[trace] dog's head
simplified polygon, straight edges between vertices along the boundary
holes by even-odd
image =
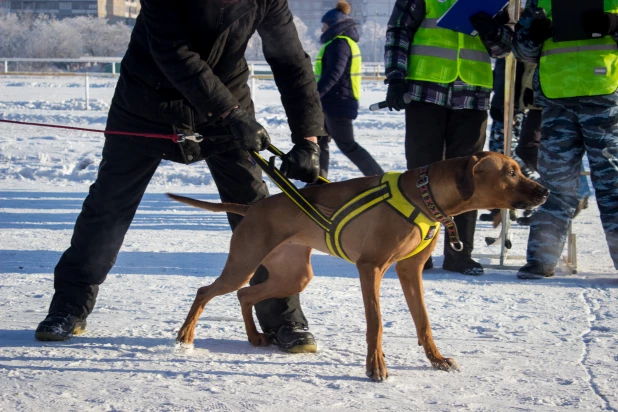
[[[468,158],[467,162],[462,162],[463,169],[457,182],[457,187],[463,200],[471,200],[474,209],[496,209],[500,208],[513,209],[532,209],[544,203],[549,195],[549,190],[538,183],[522,175],[519,165],[512,159],[496,152],[482,152]]]

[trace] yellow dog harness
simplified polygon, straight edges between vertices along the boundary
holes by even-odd
[[[404,196],[399,185],[401,173],[389,172],[383,175],[380,185],[369,189],[361,193],[346,203],[332,215],[331,230],[325,232],[327,246],[332,255],[340,257],[351,262],[341,243],[342,233],[346,226],[357,217],[380,203],[384,202],[407,221],[418,227],[421,232],[421,241],[415,250],[401,259],[406,259],[419,253],[429,245],[440,227],[440,223],[435,222],[430,219],[415,205]]]
[[[440,228],[441,224],[432,220],[422,212],[420,208],[412,203],[405,197],[400,188],[400,178],[403,173],[389,172],[383,175],[379,185],[364,191],[347,202],[334,213],[330,219],[314,207],[298,190],[274,165],[274,157],[269,163],[256,152],[250,152],[253,159],[269,176],[278,187],[311,219],[325,231],[326,244],[331,254],[352,262],[341,243],[342,234],[345,227],[357,217],[363,213],[384,202],[407,221],[418,227],[421,232],[421,241],[414,251],[399,260],[404,260],[419,253],[429,245]],[[282,155],[279,150],[272,146],[268,149],[278,156]],[[325,179],[321,178],[323,182],[328,183]]]

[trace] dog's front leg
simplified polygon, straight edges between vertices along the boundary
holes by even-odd
[[[426,257],[421,256],[425,251],[418,256],[414,256],[408,259],[398,262],[396,266],[396,271],[404,292],[405,297],[416,327],[418,342],[424,348],[426,355],[434,368],[448,371],[452,369],[458,370],[458,366],[454,359],[450,358],[444,358],[438,350],[434,342],[432,335],[431,327],[424,301],[424,295],[422,279],[422,269],[426,260]],[[431,252],[430,250],[427,257]]]
[[[381,268],[373,264],[358,262],[357,266],[360,276],[367,326],[367,330],[366,339],[368,347],[366,363],[366,375],[374,381],[379,382],[388,379],[388,372],[386,366],[382,349],[382,333],[383,331],[379,298],[380,288],[380,284],[386,268]]]

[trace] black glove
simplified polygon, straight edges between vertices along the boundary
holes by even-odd
[[[478,33],[480,37],[490,40],[495,40],[500,32],[499,25],[494,20],[492,16],[488,14],[483,12],[478,13],[473,15],[468,19],[472,25]]]
[[[585,31],[589,33],[598,33],[603,36],[614,34],[618,28],[618,17],[616,14],[601,12],[587,12],[582,14],[582,21]]]
[[[320,149],[319,145],[306,139],[294,145],[291,151],[282,157],[282,164],[280,170],[283,175],[289,178],[299,180],[308,183],[313,183],[317,181],[319,176],[319,169]]]
[[[234,137],[235,141],[240,142],[240,148],[247,151],[261,151],[267,148],[270,144],[270,139],[267,131],[242,108],[235,108],[221,121],[221,125],[227,128]]]
[[[394,110],[398,111],[400,110],[404,110],[407,105],[404,100],[404,96],[408,91],[408,86],[404,79],[396,79],[389,82],[387,91],[386,102],[387,106],[391,111]]]
[[[551,20],[546,18],[532,20],[529,30],[529,36],[532,41],[538,44],[542,44],[553,35],[553,29]]]

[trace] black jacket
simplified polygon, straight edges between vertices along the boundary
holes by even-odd
[[[331,116],[355,119],[358,114],[358,101],[354,98],[350,73],[352,54],[346,39],[334,39],[326,48],[322,60],[322,73],[318,85],[318,89],[321,99],[324,112]],[[350,19],[344,19],[330,26],[328,30],[322,34],[321,40],[323,44],[340,35],[346,36],[358,43],[359,37],[354,20]]]
[[[133,31],[128,49],[121,65],[121,74],[109,113],[107,129],[134,132],[165,133],[188,133],[197,131],[207,137],[200,146],[204,157],[235,148],[228,131],[217,124],[222,113],[239,104],[253,114],[253,106],[247,82],[250,73],[243,54],[250,38],[257,30],[263,41],[264,54],[273,71],[294,141],[310,136],[324,136],[323,118],[310,58],[302,48],[286,0],[141,0],[142,8]],[[170,141],[159,139],[120,136],[114,138],[133,142],[153,151],[153,155],[181,162],[177,146]]]

